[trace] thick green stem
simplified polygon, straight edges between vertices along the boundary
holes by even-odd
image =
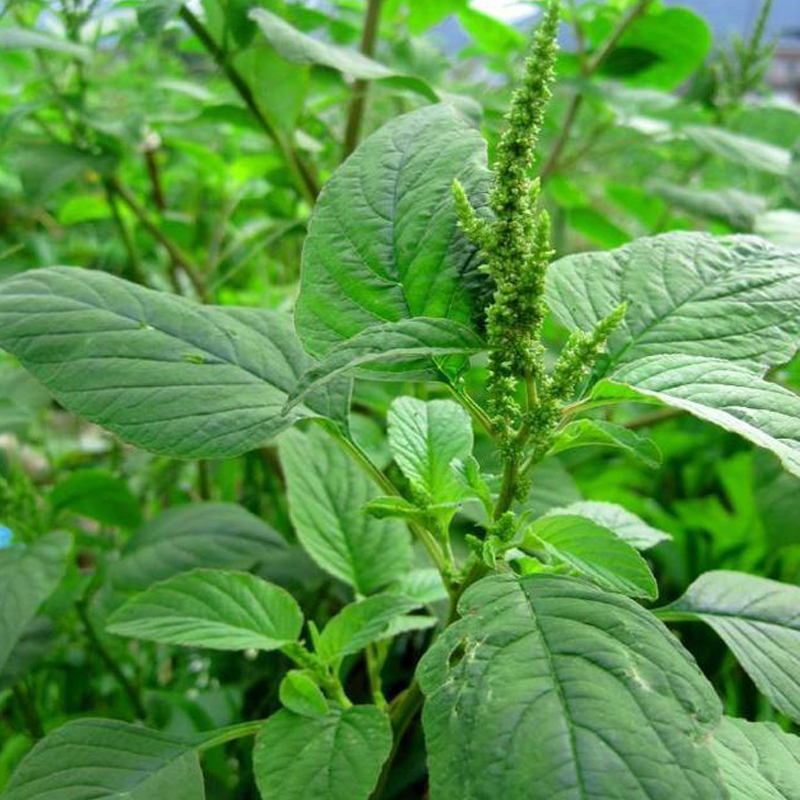
[[[199,745],[198,750],[202,752],[234,740],[248,736],[255,735],[267,720],[256,720],[242,723],[223,728],[215,732],[214,736],[206,740]]]

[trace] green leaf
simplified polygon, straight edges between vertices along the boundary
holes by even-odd
[[[800,588],[764,578],[726,570],[719,570],[702,574],[678,600],[658,610],[658,615],[665,620],[697,620],[705,622],[724,640],[758,688],[778,709],[796,721],[800,721],[800,673],[797,654],[800,650]]]
[[[327,662],[336,663],[346,656],[357,652],[381,637],[393,619],[406,614],[417,606],[417,602],[401,595],[388,593],[370,597],[347,605],[335,616],[328,621],[319,638],[316,650],[320,658]]]
[[[761,171],[780,176],[788,175],[791,159],[790,151],[777,146],[714,126],[688,125],[681,129],[693,144],[703,151],[719,157],[745,168]]]
[[[622,426],[596,419],[579,419],[570,422],[558,432],[547,454],[552,455],[574,448],[589,446],[610,447],[620,449],[637,458],[651,468],[657,468],[661,461],[661,452],[652,440],[641,436]]]
[[[408,10],[407,23],[410,32],[416,35],[420,34],[442,21],[446,17],[463,8],[467,5],[467,0],[427,0],[423,3],[415,2],[407,2]]]
[[[153,291],[101,272],[72,268],[47,268],[20,274],[0,283],[0,346],[17,357],[66,408],[112,431],[124,440],[155,453],[192,457],[234,456],[262,444],[303,416],[316,415],[343,417],[349,400],[349,386],[335,384],[287,417],[280,414],[290,391],[310,363],[293,331],[290,319],[279,312],[202,306],[178,296]]]
[[[540,516],[551,509],[563,506],[581,500],[582,496],[574,480],[557,458],[548,457],[538,464],[531,473],[531,483],[534,488],[524,502],[520,504],[519,511],[530,518]]]
[[[688,212],[724,222],[736,230],[751,231],[758,216],[767,210],[767,200],[760,195],[742,191],[735,188],[717,189],[711,190],[685,186],[662,181],[655,181],[649,186],[653,191],[675,206]]]
[[[279,697],[282,705],[290,711],[303,716],[312,717],[322,717],[328,713],[328,704],[322,692],[317,684],[306,672],[299,670],[289,670],[281,682],[279,689]]]
[[[137,526],[141,521],[141,513],[138,501],[129,490],[125,482],[108,472],[97,469],[87,469],[73,472],[55,486],[50,496],[50,500],[55,512],[67,510],[98,521],[107,525],[115,525],[129,528]]]
[[[297,640],[303,623],[303,615],[295,600],[283,589],[248,573],[206,569],[197,569],[176,576],[155,585],[130,600],[110,617],[107,629],[110,633],[170,644],[225,650],[256,649],[266,651],[278,649],[286,644]]]
[[[469,587],[458,604],[461,618],[441,634],[422,660],[416,674],[426,698],[423,713],[432,796],[438,800],[469,798],[557,798],[564,800],[719,800],[725,796],[713,757],[705,743],[721,716],[720,701],[690,656],[658,620],[627,597],[605,593],[575,578],[537,574],[520,579],[509,575],[493,575]]]
[[[694,357],[689,355],[650,356],[620,368],[610,377],[613,383],[604,381],[597,386],[596,397],[617,383],[633,387],[638,393],[655,398],[740,435],[757,445],[771,451],[779,457],[785,468],[796,475],[800,475],[800,397],[787,389],[761,379],[751,371],[719,359]]]
[[[604,248],[614,248],[625,244],[631,240],[632,236],[620,228],[607,217],[592,207],[577,207],[568,209],[567,214],[567,220],[571,228],[580,233],[589,241]]]
[[[472,454],[473,440],[472,424],[469,414],[458,404],[449,400],[434,400],[426,402],[412,397],[399,397],[392,402],[387,417],[389,443],[396,462],[414,490],[430,498],[436,503],[448,503],[459,500],[465,493],[451,464],[455,460],[465,461]]]
[[[344,710],[331,709],[325,717],[310,718],[282,710],[271,716],[258,733],[253,756],[256,782],[263,800],[307,800],[318,797],[327,800],[366,800],[376,785],[383,764],[388,757],[393,741],[388,717],[373,706],[355,706]]]
[[[405,362],[411,359],[473,354],[485,349],[486,345],[479,336],[466,326],[449,319],[416,317],[372,326],[335,346],[330,353],[301,377],[287,404],[287,410],[292,408],[311,391],[339,376],[370,365]],[[429,377],[438,378],[440,373],[434,370]],[[370,377],[379,377],[374,373],[370,373]]]
[[[63,577],[72,544],[72,536],[63,532],[55,532],[42,537],[30,545],[13,545],[0,549],[0,585],[3,589],[0,604],[0,671],[2,670],[11,652],[42,604],[54,591]]]
[[[482,52],[505,57],[510,51],[518,50],[525,45],[525,36],[511,26],[504,23],[492,16],[467,5],[458,11],[458,20],[468,34]]]
[[[58,210],[58,220],[60,224],[66,226],[89,221],[109,218],[112,212],[105,198],[99,195],[88,195],[70,196]]]
[[[341,342],[381,322],[394,322],[412,317],[442,317],[470,326],[473,317],[472,300],[465,276],[477,267],[477,252],[458,229],[452,198],[453,179],[458,178],[477,207],[483,207],[491,175],[486,168],[486,146],[482,137],[449,106],[431,105],[394,119],[368,138],[328,181],[317,202],[304,245],[300,292],[296,308],[297,331],[310,353],[323,357]]]
[[[305,433],[295,430],[289,431],[279,439],[280,458],[286,476],[290,515],[300,543],[318,565],[329,573],[354,587],[358,593],[365,595],[373,593],[400,577],[411,567],[411,546],[409,534],[403,523],[393,519],[377,520],[365,514],[362,509],[369,500],[379,495],[379,489],[364,473],[360,467],[333,439],[317,427]]]
[[[153,800],[158,797],[173,800],[202,800],[205,796],[203,781],[197,754],[198,739],[152,730],[119,721],[100,719],[81,719],[67,723],[50,734],[36,745],[13,774],[4,794],[4,800],[72,800]]]
[[[542,516],[526,530],[522,544],[523,549],[536,549],[543,544],[546,551],[588,578],[607,591],[618,592],[629,596],[655,599],[658,595],[658,589],[655,579],[645,561],[639,553],[612,530],[585,516],[560,513]]]
[[[755,232],[774,244],[783,247],[796,249],[800,248],[800,212],[789,209],[779,209],[762,213],[755,221]]]
[[[425,605],[447,599],[448,594],[438,570],[434,568],[418,568],[411,571],[404,576],[394,585],[389,590],[413,600],[419,605]]]
[[[617,504],[597,501],[579,501],[561,508],[554,508],[549,511],[548,515],[566,514],[586,517],[601,526],[612,530],[618,537],[638,550],[645,550],[655,546],[661,542],[672,539],[670,535],[649,525],[636,515]]]
[[[793,800],[800,797],[800,738],[783,731],[774,723],[749,721],[725,717],[715,731],[711,741],[711,748],[718,762],[723,780],[730,794],[730,800]]]
[[[89,61],[92,55],[90,49],[84,46],[65,39],[61,39],[35,30],[10,26],[5,26],[0,29],[0,50],[44,50],[56,52],[85,61]]]
[[[614,251],[585,253],[565,257],[554,263],[547,273],[547,301],[560,320],[570,329],[591,330],[595,324],[625,301],[629,304],[624,321],[610,339],[608,371],[647,356],[682,354],[732,360],[755,368],[784,363],[795,352],[800,331],[800,253],[789,253],[752,236],[713,237],[702,233],[677,232],[641,239]]]
[[[200,502],[168,509],[143,526],[128,541],[119,560],[111,564],[110,576],[115,588],[125,591],[140,591],[157,582],[197,567],[249,569],[259,561],[266,562],[287,550],[284,540],[267,524],[240,506],[230,503]]]
[[[0,692],[12,686],[29,675],[36,666],[54,647],[57,641],[57,634],[52,623],[48,617],[38,616],[32,619],[21,634],[0,671]]]

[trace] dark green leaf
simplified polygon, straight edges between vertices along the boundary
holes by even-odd
[[[103,470],[89,469],[74,471],[55,486],[50,496],[50,500],[54,511],[58,512],[68,510],[95,520],[107,525],[114,525],[129,528],[137,526],[141,521],[141,513],[138,500],[132,494],[124,481]]]

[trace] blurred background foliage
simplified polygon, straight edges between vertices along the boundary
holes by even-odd
[[[144,285],[214,303],[291,309],[307,222],[320,188],[359,140],[396,115],[433,102],[451,103],[482,130],[492,151],[540,4],[516,2],[513,15],[497,13],[501,3],[472,5],[466,0],[282,2],[275,0],[60,0],[11,0],[0,6],[0,277],[43,266],[66,263],[106,271]],[[225,507],[181,527],[206,536],[215,525],[253,537],[255,549],[247,563],[296,592],[309,616],[324,620],[345,599],[340,587],[291,546],[276,560],[258,552],[263,522],[293,543],[281,471],[272,446],[225,462],[183,462],[134,451],[59,409],[35,381],[4,357],[0,371],[0,544],[29,541],[57,526],[78,534],[78,559],[0,678],[0,788],[35,736],[78,714],[147,719],[151,725],[173,730],[200,730],[266,714],[276,706],[281,657],[247,659],[122,641],[102,634],[98,621],[113,602],[104,574],[130,542],[175,521],[164,512],[197,501],[238,504],[256,517]],[[645,0],[565,2],[558,88],[548,114],[538,162],[558,254],[617,247],[636,237],[676,229],[758,234],[784,247],[800,247],[800,49],[790,36],[800,30],[800,8],[791,0],[754,6],[740,35],[716,37],[696,8]],[[666,409],[642,414],[631,407],[614,419],[651,436],[664,455],[661,468],[650,470],[616,450],[578,449],[543,463],[534,482],[540,509],[583,498],[618,502],[674,537],[650,552],[667,602],[704,570],[737,569],[800,584],[800,483],[736,436]],[[776,718],[711,632],[691,627],[682,632],[734,716]],[[363,383],[356,390],[353,425],[356,436],[378,464],[391,468],[381,426],[390,400],[410,387]],[[206,770],[213,798],[249,797],[247,754],[235,747],[212,753]],[[387,664],[387,684],[405,681],[429,634],[402,636]],[[407,749],[392,796],[403,797],[423,770],[419,739]],[[789,388],[800,389],[800,359],[771,375]],[[470,387],[480,396],[484,376],[480,363],[470,373]],[[551,322],[546,333],[555,344],[563,333]]]

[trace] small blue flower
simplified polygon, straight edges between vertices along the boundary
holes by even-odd
[[[11,544],[12,539],[13,535],[10,529],[0,524],[0,549],[7,547]]]

